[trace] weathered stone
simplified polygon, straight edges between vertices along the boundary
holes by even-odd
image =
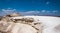
[[[14,14],[10,14],[2,17],[3,18],[0,18],[1,19],[0,22],[0,30],[2,33],[6,32],[4,33],[41,33],[42,31],[42,27],[41,23],[38,23],[38,20],[35,24],[35,20],[32,18],[26,17],[28,18],[23,17],[19,19],[14,19],[10,17],[16,17],[21,15],[15,13]],[[27,30],[28,30],[28,31],[27,32]]]

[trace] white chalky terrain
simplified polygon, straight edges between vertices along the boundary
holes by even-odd
[[[48,16],[23,16],[26,18],[27,17],[31,17],[35,19],[35,23],[37,21],[42,23],[43,25],[43,29],[42,33],[60,33],[60,30],[59,30],[55,28],[57,27],[58,28],[60,29],[60,27],[58,27],[56,26],[60,26],[60,17],[56,17]],[[22,17],[12,17],[15,19],[15,18],[18,19]]]
[[[32,27],[32,26],[26,24],[22,24],[22,23],[13,23],[13,22],[8,22],[8,23],[7,22],[2,22],[2,21],[0,21],[1,23],[0,23],[0,28],[2,28],[2,29],[0,29],[0,31],[2,31],[2,32],[7,32],[7,33],[37,33],[37,30]],[[3,25],[2,27],[1,25]],[[8,24],[9,26],[7,26]],[[7,27],[5,27],[6,25]],[[8,23],[9,23],[9,24]],[[10,24],[10,25],[9,24]]]
[[[42,33],[60,33],[60,32],[59,28],[60,29],[59,25],[60,27],[60,17],[56,17],[44,16],[22,16],[24,17],[20,16],[18,17],[10,17],[14,19],[19,19],[25,17],[23,18],[29,18],[30,17],[34,18],[35,21],[33,22],[40,22],[41,23],[43,27],[40,29],[42,29]],[[13,27],[11,32],[14,33],[37,33],[37,30],[36,30],[32,27],[28,25],[24,24],[15,23],[17,24]],[[39,27],[38,25],[37,27]],[[58,28],[58,29],[57,30],[57,28]]]

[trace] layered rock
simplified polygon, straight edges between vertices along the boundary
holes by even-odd
[[[18,18],[15,18],[15,17],[18,17],[18,16],[20,17],[20,15],[19,14],[16,14],[17,13],[9,14],[9,15],[7,15],[0,18],[0,31],[1,31],[1,33],[42,33],[42,24],[41,23],[38,23],[38,21],[37,22],[34,20],[34,18],[29,18],[28,16],[27,18],[23,17],[18,19]],[[14,18],[13,18],[14,17]],[[15,18],[15,19],[14,18]]]

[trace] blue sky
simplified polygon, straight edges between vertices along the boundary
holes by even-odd
[[[26,11],[27,12],[34,11],[35,14],[36,11],[37,14],[46,15],[51,15],[49,14],[53,15],[60,16],[60,0],[0,0],[0,10],[5,9],[12,8],[10,9],[15,9],[19,12],[25,12],[27,15]],[[38,12],[40,13],[37,13]],[[48,12],[50,13],[47,13]],[[55,12],[55,13],[54,14],[54,12]],[[32,13],[33,13],[33,12],[32,12]]]

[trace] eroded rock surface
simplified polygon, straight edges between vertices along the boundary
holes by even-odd
[[[17,18],[14,19],[13,17],[16,17],[20,15],[18,14],[13,14],[11,15],[7,15],[0,18],[0,33],[42,33],[42,24],[40,23],[37,22],[39,21],[35,22],[36,21],[32,18],[27,18],[23,17],[18,19],[19,18],[15,19]]]

